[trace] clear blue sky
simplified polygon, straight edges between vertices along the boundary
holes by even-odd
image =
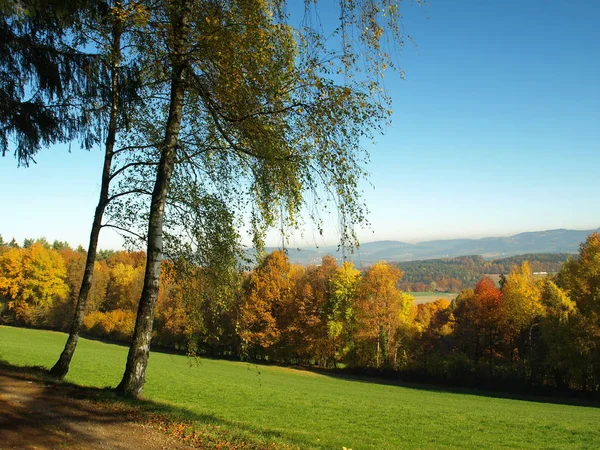
[[[529,1],[431,0],[423,7],[404,3],[404,26],[416,43],[407,45],[400,54],[400,64],[407,74],[404,82],[390,74],[385,83],[393,97],[393,123],[375,145],[366,144],[372,158],[369,169],[374,187],[364,186],[373,229],[358,233],[363,241],[394,239],[412,242],[437,238],[478,237],[557,228],[592,229],[600,225],[600,1],[534,0]],[[46,236],[50,240],[58,239],[85,246],[98,191],[102,151],[84,152],[74,144],[70,154],[63,145],[39,153],[37,165],[17,169],[14,158],[0,159],[0,233],[5,239]],[[107,232],[101,240],[101,247],[117,247],[120,241]],[[332,225],[323,243],[335,241],[335,218],[325,220]]]

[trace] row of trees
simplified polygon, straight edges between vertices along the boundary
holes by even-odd
[[[29,165],[39,150],[53,143],[79,140],[86,149],[102,142],[105,150],[99,198],[92,224],[83,275],[66,345],[51,373],[64,378],[74,353],[94,278],[98,237],[102,227],[113,226],[146,247],[144,276],[126,368],[118,392],[136,396],[143,387],[160,284],[163,254],[189,260],[215,274],[232,272],[240,250],[240,229],[246,223],[255,246],[260,248],[267,229],[279,223],[284,228],[299,226],[300,213],[335,204],[339,212],[343,245],[353,241],[354,226],[365,222],[365,210],[356,186],[365,175],[363,164],[367,158],[359,141],[370,137],[390,114],[389,102],[381,83],[386,69],[395,67],[388,51],[403,42],[398,3],[390,0],[341,2],[333,14],[340,26],[323,26],[313,1],[305,1],[304,15],[292,22],[284,1],[144,0],[54,0],[47,2],[22,0],[0,4],[0,84],[0,151],[4,154],[13,151],[20,164]]]
[[[555,277],[535,278],[527,261],[513,268],[498,287],[490,278],[483,277],[473,289],[464,289],[454,301],[441,300],[414,306],[414,299],[397,288],[403,273],[393,265],[381,262],[361,272],[350,263],[337,264],[332,257],[324,257],[321,265],[305,267],[291,264],[281,250],[269,254],[250,272],[234,274],[228,287],[215,283],[210,272],[201,267],[170,261],[163,273],[155,317],[154,341],[159,345],[193,353],[276,362],[397,371],[413,376],[466,383],[508,383],[521,386],[548,386],[598,392],[600,386],[600,235],[593,233],[581,247],[579,257],[568,260]],[[4,299],[3,320],[30,325],[64,327],[74,306],[77,285],[82,275],[85,253],[63,248],[56,250],[43,241],[24,248],[4,246],[0,252],[0,294]],[[84,325],[88,333],[126,341],[133,333],[137,297],[143,286],[144,253],[116,252],[96,264],[99,275],[93,286]]]
[[[482,276],[488,274],[506,274],[516,265],[528,261],[533,272],[557,273],[570,254],[561,253],[557,254],[528,254],[492,260],[486,260],[479,255],[406,262],[401,264],[405,275],[400,286],[405,290],[411,292],[459,292],[465,288],[473,288]]]

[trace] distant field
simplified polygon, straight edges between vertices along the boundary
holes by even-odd
[[[153,352],[150,357],[145,395],[148,399],[165,404],[171,414],[193,422],[197,429],[225,437],[233,442],[256,442],[258,448],[324,448],[338,449],[463,448],[600,448],[600,408],[487,397],[471,392],[450,392],[423,387],[405,387],[381,384],[372,379],[346,379],[299,370],[206,359],[198,361],[181,356]],[[126,347],[82,339],[67,379],[78,384],[96,386],[115,386],[120,379],[126,358]],[[0,326],[0,359],[14,365],[40,365],[49,367],[58,355],[66,338],[66,334]]]
[[[451,301],[459,295],[455,293],[444,293],[422,292],[409,292],[409,294],[415,297],[415,304],[419,304],[432,302],[440,299],[444,298]]]
[[[500,280],[501,275],[499,274],[485,274],[484,276],[492,279],[496,285],[497,286],[499,286]]]
[[[500,283],[501,275],[500,274],[485,274],[484,276],[491,278],[499,288]],[[535,272],[532,276],[536,279],[542,279],[555,274],[553,273],[545,273],[547,272],[539,273]]]

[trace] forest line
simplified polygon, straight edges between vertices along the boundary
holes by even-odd
[[[291,264],[283,251],[268,253],[253,270],[237,270],[217,279],[208,269],[183,261],[165,260],[154,322],[153,345],[195,354],[283,363],[390,371],[452,382],[460,380],[467,384],[493,383],[599,392],[600,386],[600,302],[600,237],[595,232],[582,244],[579,255],[564,262],[557,274],[538,279],[527,261],[513,267],[497,287],[490,278],[483,276],[473,289],[464,289],[454,301],[442,300],[415,306],[413,297],[399,289],[404,272],[394,264],[381,262],[361,271],[348,262],[339,265],[333,257],[324,257],[320,265],[303,266]],[[0,321],[8,324],[68,330],[83,273],[86,255],[83,249],[72,250],[66,243],[41,241],[28,240],[23,247],[0,241]],[[145,253],[120,251],[100,252],[83,323],[85,334],[127,342],[133,334],[137,305],[144,279]]]

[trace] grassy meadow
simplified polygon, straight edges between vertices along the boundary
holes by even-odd
[[[178,355],[153,352],[150,358],[144,395],[146,399],[166,405],[157,409],[193,423],[199,431],[224,436],[231,442],[250,442],[260,448],[272,445],[276,447],[378,449],[420,448],[600,448],[600,408],[489,397],[475,393],[389,385],[365,380],[335,377],[301,370],[208,359],[197,360]],[[116,386],[122,374],[127,347],[81,339],[66,381],[89,386]],[[63,333],[0,326],[0,360],[17,366],[36,365],[48,367],[54,363],[66,339]]]
[[[428,303],[444,298],[451,301],[459,295],[455,293],[424,292],[408,292],[411,296],[415,297],[415,304],[419,304]]]

